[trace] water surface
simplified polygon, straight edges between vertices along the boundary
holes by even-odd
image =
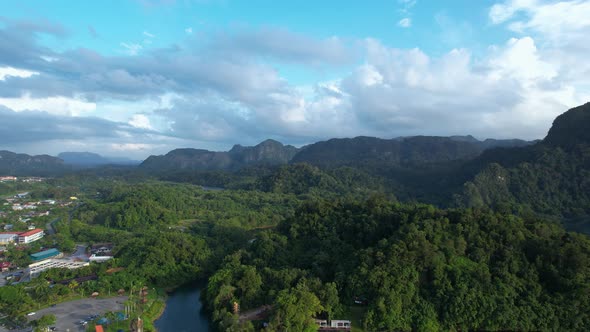
[[[159,332],[206,332],[210,331],[209,319],[206,314],[202,310],[202,304],[200,300],[200,290],[203,284],[191,284],[179,288],[170,294],[166,302],[166,308],[162,315],[154,324]]]

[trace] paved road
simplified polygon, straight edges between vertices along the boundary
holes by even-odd
[[[75,252],[71,255],[70,259],[75,260],[88,261],[88,257],[86,253],[87,244],[78,244],[77,243]]]
[[[59,304],[54,307],[47,308],[36,311],[36,315],[26,317],[30,320],[38,319],[44,315],[49,314],[55,314],[57,321],[55,325],[59,331],[68,331],[73,332],[84,331],[85,329],[78,324],[79,321],[84,320],[89,316],[95,314],[103,314],[109,311],[122,311],[124,308],[123,302],[127,300],[126,296],[118,297],[103,299],[85,299],[67,302]]]

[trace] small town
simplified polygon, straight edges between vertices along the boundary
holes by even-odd
[[[75,195],[59,199],[38,197],[36,193],[24,191],[3,198],[0,207],[0,281],[0,287],[20,285],[33,285],[38,278],[51,269],[75,270],[87,267],[92,263],[101,263],[112,259],[115,246],[111,243],[78,244],[60,241],[57,235],[57,223],[68,215],[80,203]],[[123,289],[113,290],[113,295],[105,299],[96,298],[101,294],[89,290],[86,295],[80,286],[92,282],[96,282],[99,278],[97,274],[89,271],[80,276],[50,279],[46,276],[42,277],[42,286],[46,281],[49,287],[58,286],[76,288],[80,287],[80,295],[96,300],[82,305],[86,300],[82,299],[59,304],[52,304],[49,308],[27,313],[25,317],[32,321],[39,317],[56,317],[54,321],[48,321],[44,329],[48,331],[73,331],[90,329],[87,324],[92,323],[92,331],[103,331],[103,326],[109,326],[105,313],[118,308],[117,315],[109,321],[122,321],[127,319],[125,302],[128,298]],[[36,177],[19,178],[11,176],[0,176],[0,183],[20,183],[27,185],[42,183],[47,179]],[[122,270],[119,268],[107,269],[107,273],[115,273]],[[88,305],[95,310],[90,314],[87,309],[81,309]],[[15,330],[28,331],[24,326]],[[0,323],[0,332],[5,330]],[[64,306],[70,309],[65,311]]]

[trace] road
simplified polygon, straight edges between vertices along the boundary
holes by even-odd
[[[76,245],[76,249],[75,251],[70,257],[71,260],[84,261],[88,261],[88,257],[86,253],[86,248],[89,247],[85,244],[78,244]]]
[[[58,331],[66,331],[69,329],[70,332],[83,331],[86,329],[78,324],[79,321],[84,320],[89,316],[95,314],[101,315],[110,311],[122,311],[124,308],[123,302],[127,300],[127,296],[120,296],[122,297],[117,297],[102,299],[85,299],[61,303],[55,306],[36,311],[36,315],[26,317],[30,320],[38,319],[44,315],[51,314],[55,314],[57,323],[55,325],[58,329]]]
[[[46,233],[49,235],[53,235],[57,233],[57,231],[55,228],[55,223],[59,221],[62,218],[58,217],[46,224]],[[80,207],[83,203],[78,202],[73,208],[68,211],[68,220],[70,223],[73,215],[73,212]]]

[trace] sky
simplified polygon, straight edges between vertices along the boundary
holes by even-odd
[[[253,145],[269,138],[298,146],[335,137],[375,136],[385,138],[416,135],[472,135],[479,139],[492,138],[542,139],[556,116],[568,109],[590,101],[590,42],[590,0],[551,1],[547,0],[450,0],[324,1],[140,0],[66,1],[0,0],[0,149],[22,153],[55,155],[65,151],[89,151],[104,155],[140,159],[182,147],[227,150],[234,144]]]

